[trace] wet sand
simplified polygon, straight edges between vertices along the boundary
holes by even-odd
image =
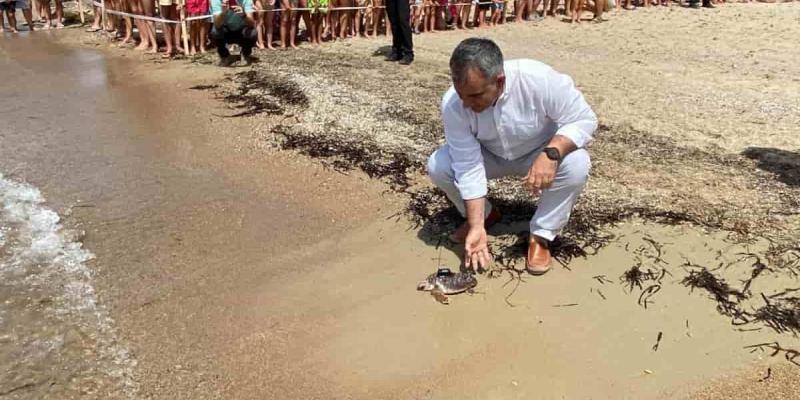
[[[595,255],[556,269],[543,278],[527,278],[517,287],[504,275],[492,280],[481,276],[477,294],[454,297],[447,307],[413,288],[439,264],[457,267],[459,255],[393,217],[403,205],[384,185],[353,171],[344,176],[300,155],[269,149],[254,131],[263,118],[229,119],[213,116],[230,112],[218,101],[190,86],[217,82],[224,71],[201,65],[170,64],[123,60],[120,53],[63,48],[44,40],[0,44],[5,66],[24,75],[29,87],[3,86],[16,100],[2,136],[0,168],[41,188],[53,207],[65,213],[70,205],[87,202],[93,206],[73,208],[68,223],[86,230],[85,246],[95,253],[96,288],[116,323],[117,333],[138,362],[135,374],[141,398],[189,399],[218,398],[383,398],[387,399],[512,398],[727,398],[732,390],[752,398],[795,398],[798,390],[795,367],[768,353],[750,353],[742,347],[777,339],[768,329],[743,333],[718,314],[708,296],[679,285],[685,255],[700,263],[714,264],[717,249],[730,259],[738,252],[759,250],[730,245],[723,234],[633,221],[612,230],[619,239]],[[663,257],[671,274],[646,309],[637,303],[640,291],[626,288],[618,279],[636,260],[630,249],[648,248],[645,236],[664,244]],[[797,349],[797,338],[779,336],[782,345]],[[57,122],[41,118],[41,106],[56,113]],[[775,377],[762,383],[757,382],[769,365]],[[518,231],[521,226],[501,226],[493,234]],[[660,331],[663,337],[656,351],[653,347]],[[363,41],[352,46],[370,46],[378,43]]]

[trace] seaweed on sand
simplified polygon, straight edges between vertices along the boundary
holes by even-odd
[[[693,270],[680,282],[684,285],[692,289],[702,289],[709,293],[716,302],[718,311],[722,314],[733,318],[733,322],[742,324],[750,322],[745,312],[739,306],[739,302],[747,297],[740,291],[732,289],[724,280],[717,277],[706,268],[703,267],[699,270]]]
[[[754,311],[752,315],[755,321],[762,322],[778,333],[791,333],[795,334],[800,333],[800,298],[796,297],[791,297],[770,301],[767,297],[761,294],[766,304]]]
[[[800,367],[800,362],[796,361],[797,358],[800,357],[800,351],[795,350],[782,347],[779,342],[775,341],[777,342],[762,343],[746,346],[743,348],[748,349],[752,352],[759,351],[763,352],[765,348],[772,350],[771,357],[773,357],[781,353],[784,353],[785,359],[790,362],[799,367]]]
[[[224,117],[236,117],[251,116],[263,113],[275,115],[284,113],[286,106],[308,106],[308,99],[303,91],[293,82],[278,75],[269,73],[261,73],[255,70],[248,70],[234,76],[233,81],[237,87],[234,91],[224,96],[226,102],[243,111]]]

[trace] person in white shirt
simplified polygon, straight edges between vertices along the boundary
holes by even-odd
[[[453,85],[445,94],[441,105],[446,143],[431,155],[428,162],[428,173],[434,184],[444,191],[467,221],[450,236],[451,241],[465,244],[465,266],[476,269],[488,267],[490,259],[485,230],[501,218],[486,199],[488,179],[510,176],[523,176],[521,183],[539,197],[538,205],[530,224],[531,235],[527,257],[527,271],[539,276],[551,268],[549,245],[568,221],[572,209],[587,180],[590,168],[589,154],[585,149],[597,127],[597,118],[569,76],[560,73],[540,62],[526,59],[504,61],[500,48],[491,39],[471,38],[461,42],[451,55],[450,64]]]

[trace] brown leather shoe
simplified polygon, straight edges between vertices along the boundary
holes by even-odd
[[[455,243],[459,244],[464,242],[469,231],[469,225],[466,221],[462,225],[457,228],[454,232],[449,235],[449,240]],[[484,225],[485,229],[489,228],[495,224],[500,221],[501,217],[500,213],[494,208],[492,210],[485,220]]]
[[[527,256],[526,270],[533,275],[542,275],[550,270],[552,262],[552,258],[546,241],[540,238],[532,237],[529,242],[529,246]]]

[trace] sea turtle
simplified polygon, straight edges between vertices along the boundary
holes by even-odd
[[[460,272],[456,273],[452,272],[449,268],[439,268],[436,273],[429,275],[426,280],[420,282],[416,289],[420,291],[429,291],[434,298],[440,303],[445,304],[449,303],[447,296],[460,293],[471,290],[477,285],[477,281],[472,274]]]

